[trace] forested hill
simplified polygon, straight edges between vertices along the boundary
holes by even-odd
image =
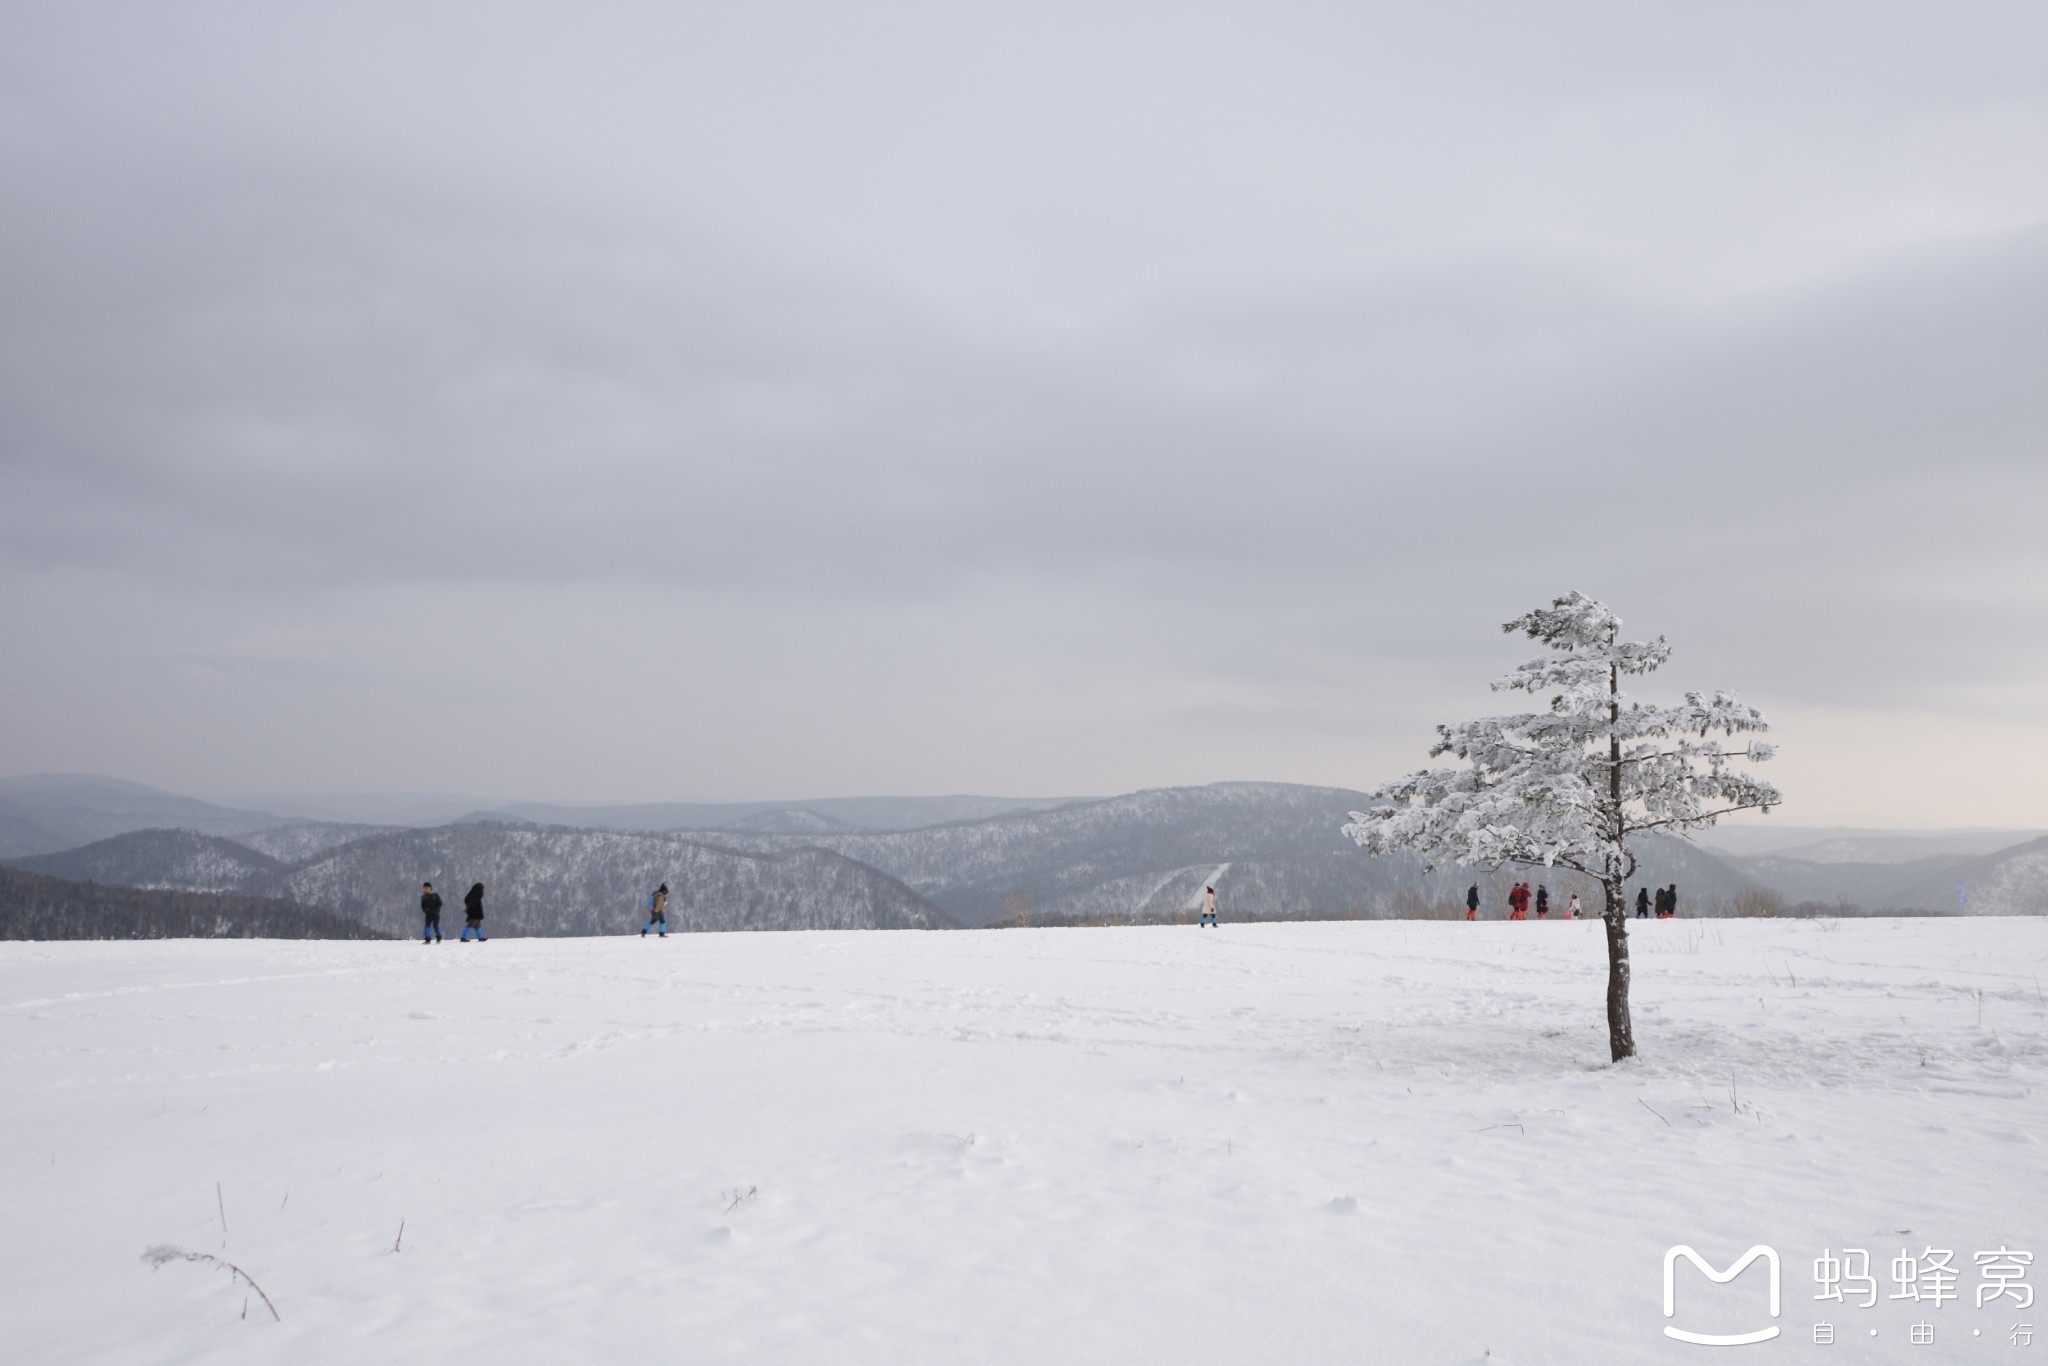
[[[286,865],[242,842],[185,829],[153,829],[130,832],[61,852],[11,860],[15,868],[72,881],[222,893],[247,891],[254,880],[282,873]]]
[[[895,878],[829,850],[809,847],[778,851],[745,851],[683,836],[493,823],[476,823],[388,833],[357,840],[260,883],[294,900],[333,908],[382,928],[410,933],[419,924],[416,905],[422,880],[433,880],[447,903],[444,919],[459,926],[461,897],[473,881],[486,885],[486,926],[493,934],[586,935],[634,932],[643,923],[642,898],[660,882],[672,887],[669,921],[678,930],[738,930],[942,928],[953,923],[943,911]]]
[[[381,939],[389,936],[332,911],[265,897],[129,887],[78,882],[0,866],[0,940],[34,940],[174,938],[252,938]]]

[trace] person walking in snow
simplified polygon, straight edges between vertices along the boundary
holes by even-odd
[[[1536,913],[1539,920],[1547,919],[1549,907],[1549,897],[1547,886],[1539,884],[1536,894]]]
[[[440,914],[443,902],[429,881],[423,884],[423,892],[419,904],[423,915],[423,942],[439,942],[442,938],[440,927]]]
[[[1582,918],[1582,907],[1579,893],[1575,890],[1571,895],[1567,910],[1568,919],[1576,920]]]
[[[1216,895],[1213,886],[1207,886],[1202,901],[1200,927],[1214,927],[1218,926]]]
[[[1636,918],[1649,918],[1650,895],[1647,888],[1639,888],[1635,913]]]
[[[647,909],[650,914],[649,922],[641,931],[641,937],[645,937],[650,930],[658,930],[659,937],[666,937],[667,929],[665,911],[669,890],[664,881],[647,899]]]
[[[1524,882],[1515,884],[1509,895],[1509,901],[1511,908],[1509,919],[1517,921],[1526,920],[1529,897],[1528,885]]]
[[[1465,918],[1469,921],[1476,921],[1476,912],[1480,902],[1479,889],[1477,884],[1473,884],[1468,890],[1466,901],[1467,913]]]
[[[479,882],[473,885],[464,898],[465,927],[460,936],[460,941],[467,942],[474,933],[477,942],[485,942],[486,937],[483,930],[484,911],[483,907],[484,885]]]
[[[1678,896],[1675,882],[1666,889],[1665,897],[1666,918],[1675,918]]]

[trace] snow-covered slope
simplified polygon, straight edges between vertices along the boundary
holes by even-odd
[[[282,871],[285,864],[242,843],[185,829],[153,829],[127,833],[58,853],[12,860],[15,867],[66,879],[146,887],[212,892],[239,891]]]
[[[1967,911],[1977,915],[2048,915],[2048,836],[1946,869],[1901,891],[1894,904],[1941,912]]]
[[[1816,861],[1779,854],[1730,858],[1730,863],[1788,901],[1844,902],[1867,913],[1906,911],[1929,914],[2048,914],[2048,838],[2039,838],[1978,856],[1952,854],[1901,861],[1864,862]]]
[[[735,850],[679,836],[476,823],[396,832],[360,839],[264,883],[278,895],[331,909],[393,932],[416,933],[421,881],[433,881],[447,902],[444,921],[461,924],[460,898],[473,882],[486,884],[487,929],[496,934],[602,934],[638,930],[642,898],[661,882],[671,886],[670,924],[689,930],[931,928],[949,923],[942,913],[898,881],[826,850],[804,849],[768,854]]]
[[[2048,1011],[2036,989],[2048,922],[2010,919],[1656,923],[1635,927],[1640,1060],[1606,1065],[1599,925],[1358,923],[894,935],[699,935],[677,941],[510,939],[479,945],[236,943],[0,945],[7,1139],[0,1152],[11,1234],[0,1247],[4,1357],[20,1363],[638,1363],[1286,1366],[1677,1366],[1720,1358],[1843,1366],[2031,1361],[2007,1331],[2041,1313],[1974,1303],[1983,1248],[2047,1253]],[[1660,1262],[1679,1243],[1724,1267],[1757,1243],[1782,1256],[1783,1314],[1768,1318],[1762,1265],[1719,1288],[1685,1269],[1674,1321],[1662,1315]],[[1939,1307],[1890,1298],[1892,1258],[1951,1248],[1962,1297]],[[1814,1261],[1848,1246],[1869,1249],[1878,1302],[1815,1301]],[[236,1263],[275,1301],[281,1322],[224,1273],[180,1260],[150,1271],[142,1250],[167,1243]],[[1697,1330],[1783,1329],[1759,1348],[1718,1351],[1666,1339],[1671,1323]],[[1940,1334],[1931,1348],[1907,1341],[1920,1320]]]
[[[1767,854],[1729,859],[1733,865],[1791,905],[1808,902],[1830,905],[1844,903],[1865,913],[1916,906],[1916,889],[1951,878],[1974,861],[1966,855],[1948,855],[1903,861],[1863,862],[1840,861],[1818,862],[1793,857]],[[1954,909],[1955,898],[1950,894],[1942,901],[1942,910]]]

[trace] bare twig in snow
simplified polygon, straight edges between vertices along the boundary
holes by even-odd
[[[1647,1102],[1638,1097],[1639,1103],[1670,1127],[1670,1121],[1659,1112],[1652,1107],[1648,1106]]]
[[[275,1321],[281,1322],[281,1316],[267,1295],[248,1273],[235,1264],[210,1254],[195,1252],[176,1245],[154,1245],[143,1252],[142,1259],[156,1269],[170,1262],[179,1260],[210,1265],[229,1272],[232,1279],[238,1279],[249,1286],[271,1312]]]
[[[223,1250],[226,1246],[227,1228],[224,1206],[224,1196],[222,1192],[221,1184],[217,1181],[216,1185],[217,1203],[219,1210],[223,1236]]]
[[[392,1253],[401,1253],[403,1233],[406,1221],[402,1218],[399,1226]]]

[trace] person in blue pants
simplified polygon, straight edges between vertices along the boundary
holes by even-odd
[[[473,935],[478,942],[485,942],[486,937],[483,930],[484,911],[483,906],[484,886],[480,882],[473,885],[464,898],[465,926],[459,941],[467,942]]]
[[[423,892],[420,902],[420,908],[423,914],[423,942],[429,943],[438,942],[443,938],[440,927],[440,914],[443,903],[430,882],[423,884]]]
[[[669,892],[666,884],[662,883],[647,899],[647,909],[650,914],[650,921],[641,931],[641,937],[645,937],[650,930],[657,931],[660,937],[666,937],[668,930],[665,918],[665,910]]]

